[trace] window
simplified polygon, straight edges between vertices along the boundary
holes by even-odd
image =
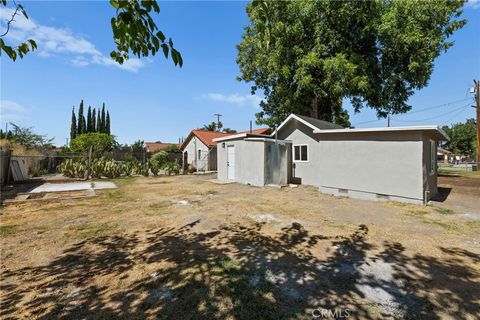
[[[435,173],[436,167],[436,143],[434,140],[430,140],[430,173],[431,175]]]
[[[198,149],[198,158],[200,161],[201,157],[201,149]]]
[[[294,145],[294,161],[297,162],[308,162],[308,145]]]

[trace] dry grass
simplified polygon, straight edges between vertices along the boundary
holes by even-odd
[[[458,214],[432,207],[340,199],[320,194],[313,188],[254,188],[238,184],[216,185],[207,182],[212,176],[184,176],[180,177],[131,178],[114,180],[119,189],[97,191],[97,196],[89,199],[11,206],[3,209],[0,219],[2,318],[72,319],[76,318],[165,319],[310,319],[313,308],[350,308],[354,319],[378,319],[389,317],[478,318],[480,307],[477,297],[480,280],[479,224],[477,220],[458,220]]]

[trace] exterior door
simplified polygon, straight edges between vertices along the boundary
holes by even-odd
[[[232,180],[236,179],[235,178],[235,146],[227,146],[227,179]]]

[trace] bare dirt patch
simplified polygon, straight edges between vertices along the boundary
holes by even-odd
[[[320,194],[316,189],[307,187],[277,189],[271,188],[255,188],[236,184],[220,185],[207,182],[212,176],[190,176],[124,179],[114,181],[119,189],[98,191],[95,198],[44,203],[13,205],[2,209],[0,214],[1,274],[1,318],[77,319],[81,318],[122,319],[272,319],[311,318],[314,309],[349,310],[351,319],[418,318],[432,319],[445,318],[476,319],[480,317],[480,226],[475,219],[457,219],[458,214],[421,206],[342,199]]]

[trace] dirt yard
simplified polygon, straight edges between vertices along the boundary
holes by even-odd
[[[180,176],[176,177],[138,178],[116,180],[119,189],[98,191],[95,198],[46,203],[31,203],[3,208],[0,215],[1,253],[1,319],[310,319],[336,315],[356,319],[410,318],[415,319],[480,319],[480,220],[459,211],[431,206],[427,207],[336,198],[320,194],[315,188],[256,188],[237,184],[221,185],[208,182],[215,176]]]

